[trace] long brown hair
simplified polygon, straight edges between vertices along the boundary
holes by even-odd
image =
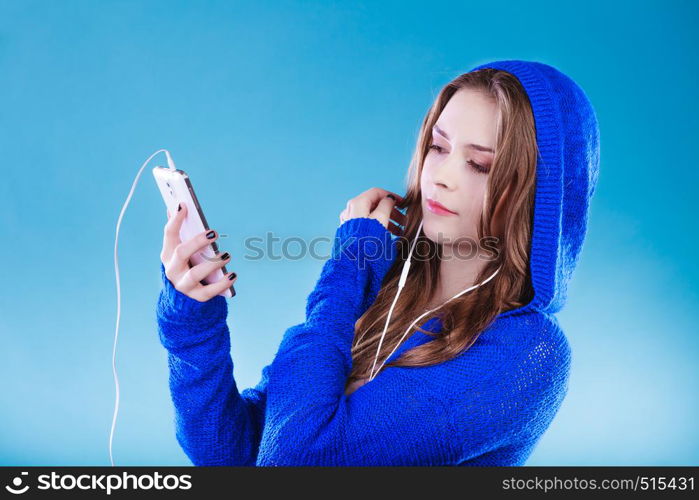
[[[403,352],[400,357],[382,366],[429,366],[451,359],[469,348],[499,313],[525,305],[534,297],[528,267],[535,191],[535,174],[538,152],[534,117],[527,94],[518,79],[508,71],[486,68],[461,74],[443,87],[423,120],[409,168],[407,192],[397,207],[407,209],[405,230],[397,242],[397,257],[385,276],[375,301],[355,324],[354,341],[352,349],[353,366],[346,385],[369,376],[387,315],[396,293],[401,271],[411,243],[415,238],[422,215],[420,181],[424,161],[431,143],[431,130],[450,98],[460,89],[469,89],[482,92],[496,100],[497,128],[494,160],[488,177],[484,204],[478,227],[479,242],[487,236],[497,242],[494,258],[487,261],[475,282],[480,283],[500,266],[500,271],[487,283],[439,308],[422,319],[422,324],[435,316],[441,317],[442,331],[432,333],[416,325],[415,329],[434,337],[431,341]],[[414,248],[410,274],[395,307],[381,349],[376,367],[393,351],[405,331],[426,307],[438,282],[441,247],[421,234]],[[495,210],[502,211],[502,234],[493,234]],[[414,258],[416,254],[429,257]]]

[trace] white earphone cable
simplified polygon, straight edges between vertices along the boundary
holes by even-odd
[[[118,412],[120,396],[119,383],[116,368],[116,350],[120,320],[121,307],[120,290],[120,280],[118,260],[118,241],[121,222],[126,209],[130,201],[143,170],[150,161],[160,152],[164,152],[166,156],[168,165],[171,170],[176,170],[175,165],[168,150],[164,149],[160,149],[152,154],[143,164],[139,170],[132,184],[130,191],[122,208],[117,221],[114,248],[114,262],[116,278],[117,302],[117,310],[116,325],[113,348],[112,362],[112,366],[116,392],[115,404],[112,422],[109,439],[109,452],[111,465],[115,466],[113,458],[112,447],[114,431]]]
[[[390,320],[393,310],[401,291],[405,284],[408,275],[413,251],[417,241],[419,238],[423,222],[421,221],[414,239],[411,245],[407,259],[403,267],[400,278],[399,277],[398,289],[388,313],[386,323],[379,342],[376,355],[372,366],[371,373],[372,375],[376,364],[376,363]],[[370,380],[372,378],[370,374]]]
[[[486,279],[480,283],[472,286],[460,292],[437,307],[429,310],[422,314],[416,319],[411,324],[406,330],[391,352],[388,354],[375,373],[373,367],[369,377],[369,381],[373,380],[384,365],[391,356],[401,344],[406,335],[410,332],[420,319],[440,308],[452,300],[488,282],[499,272],[500,268],[499,268]],[[374,362],[374,367],[380,350],[381,342],[380,342]],[[400,293],[400,288],[394,300],[395,303]],[[388,324],[388,318],[386,324],[384,331],[385,335]],[[388,317],[390,320],[390,313]],[[383,341],[383,334],[381,339]]]

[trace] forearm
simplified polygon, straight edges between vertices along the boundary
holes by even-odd
[[[374,301],[380,289],[385,275],[395,258],[396,250],[390,232],[381,225],[377,220],[368,218],[355,218],[347,221],[337,228],[331,257],[324,263],[321,274],[307,300],[305,311],[307,324],[313,324],[326,331],[334,333],[344,331],[348,328],[354,329],[354,324]]]
[[[176,436],[185,453],[195,465],[254,465],[259,445],[262,423],[258,406],[264,403],[264,398],[253,389],[246,391],[247,399],[239,393],[233,375],[233,364],[230,353],[230,333],[226,322],[227,304],[224,297],[218,296],[205,303],[194,300],[176,290],[163,274],[163,286],[157,303],[157,322],[161,344],[168,350],[169,385],[175,411]]]
[[[351,346],[354,336],[354,325],[376,296],[394,256],[390,234],[378,221],[364,218],[348,221],[338,229],[332,258],[325,263],[314,290],[309,296],[306,308],[306,321],[288,329],[272,364],[267,393],[266,419],[257,465],[347,465],[359,462],[389,463],[396,450],[394,442],[387,448],[384,440],[392,431],[383,432],[375,426],[374,417],[382,412],[380,399],[375,396],[376,392],[365,388],[349,397],[343,393],[352,365]],[[399,392],[409,385],[404,378],[392,387]],[[356,448],[352,443],[361,445],[362,450]],[[360,428],[371,421],[366,430]],[[375,246],[380,255],[372,251]],[[395,457],[397,463],[403,457]]]
[[[194,465],[254,465],[260,440],[261,424],[258,420],[253,402],[247,400],[239,393],[233,375],[233,363],[229,353],[228,332],[223,329],[206,343],[181,349],[168,349],[169,386],[175,412],[175,427],[177,440]]]

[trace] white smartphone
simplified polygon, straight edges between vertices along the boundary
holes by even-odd
[[[180,232],[180,241],[186,241],[206,230],[210,229],[195,193],[189,176],[183,171],[178,169],[174,171],[162,166],[156,166],[152,170],[157,185],[168,210],[173,217],[180,202],[187,206],[187,215],[183,222]],[[216,254],[219,250],[216,242],[212,242],[201,250],[197,251],[189,258],[190,267],[206,261],[210,262],[219,258]],[[217,269],[208,275],[200,282],[204,285],[215,283],[224,277],[227,272],[225,266]],[[236,292],[233,285],[220,294],[229,298],[235,296]]]

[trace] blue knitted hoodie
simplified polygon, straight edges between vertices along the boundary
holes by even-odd
[[[375,300],[385,274],[396,257],[396,240],[376,219],[350,218],[337,228],[332,256],[324,263],[320,276],[305,305],[305,321],[287,329],[273,361],[263,368],[260,383],[240,392],[234,381],[225,296],[218,296],[201,303],[175,290],[160,267],[163,286],[156,305],[160,342],[168,350],[169,384],[175,411],[174,423],[178,442],[194,465],[320,466],[359,465],[523,465],[559,409],[567,391],[571,357],[570,346],[555,317],[566,301],[566,290],[584,241],[590,199],[595,189],[599,162],[599,131],[594,111],[584,92],[572,80],[548,64],[508,59],[478,66],[503,69],[515,75],[524,86],[533,108],[539,151],[530,265],[534,296],[529,304],[500,314],[469,349],[453,359],[428,367],[385,367],[376,378],[349,395],[343,393],[352,364],[351,349],[355,322]],[[417,330],[388,359],[393,362],[404,351],[433,338]],[[367,240],[372,242],[371,255],[376,255],[375,242],[384,245],[386,258],[368,258]],[[442,328],[437,317],[420,325],[429,332]]]

